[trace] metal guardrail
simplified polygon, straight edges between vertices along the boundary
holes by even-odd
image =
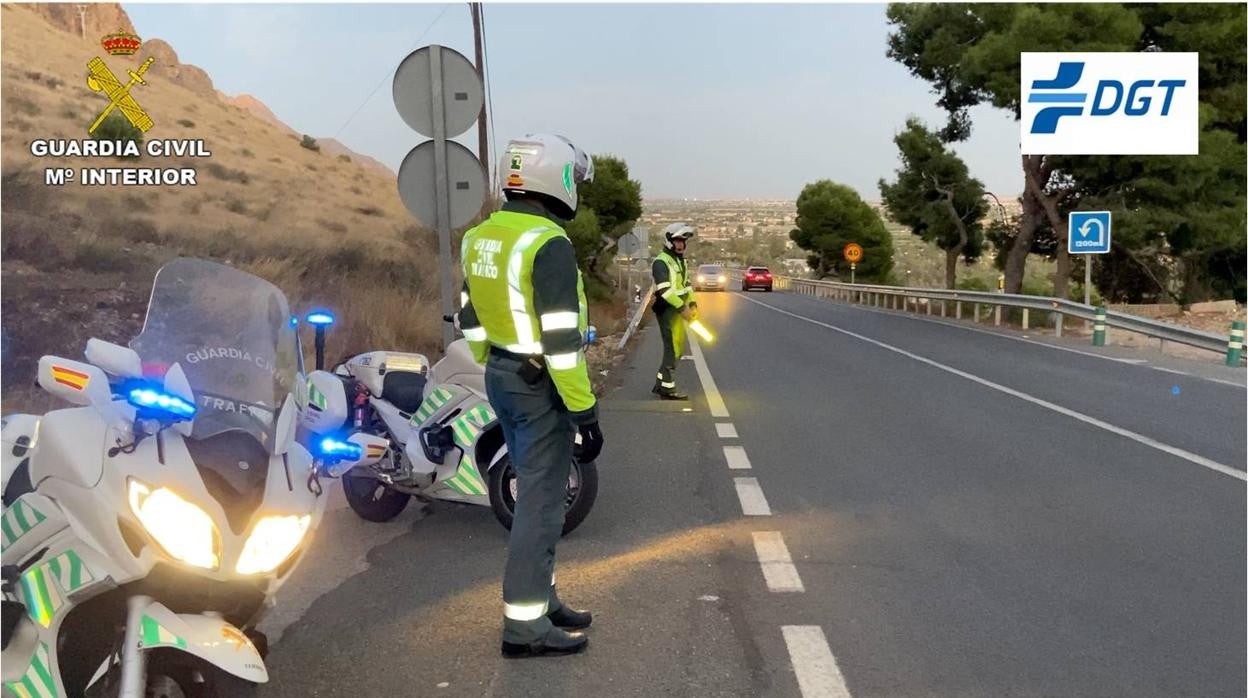
[[[917,313],[925,305],[928,315],[933,314],[933,301],[939,301],[941,317],[948,316],[948,304],[953,303],[955,318],[962,319],[964,304],[971,304],[974,319],[978,322],[982,306],[990,306],[995,316],[995,324],[1001,325],[1001,307],[1022,309],[1022,327],[1028,330],[1031,310],[1052,313],[1055,332],[1060,338],[1064,317],[1069,316],[1090,322],[1223,354],[1231,347],[1226,336],[1166,323],[1058,298],[961,290],[903,287],[810,280],[776,275],[774,279],[776,289],[817,297],[899,310],[909,310],[912,304]]]
[[[617,347],[617,351],[622,351],[628,340],[638,327],[642,318],[649,307],[653,298],[654,290],[653,283],[647,289],[631,319],[622,338]]]

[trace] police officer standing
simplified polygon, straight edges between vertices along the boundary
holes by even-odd
[[[653,262],[652,269],[656,295],[653,306],[657,319],[663,344],[663,356],[654,387],[652,391],[661,398],[671,400],[686,400],[689,396],[676,390],[675,375],[678,360],[684,351],[686,323],[696,319],[697,308],[692,289],[688,282],[688,275],[684,255],[688,239],[694,235],[694,229],[686,223],[673,223],[664,230],[664,248]]]
[[[556,546],[562,534],[569,470],[574,457],[583,463],[594,461],[604,444],[583,350],[587,321],[587,306],[573,246],[562,227],[575,216],[578,201],[577,184],[592,179],[592,159],[561,136],[531,135],[509,142],[502,161],[506,202],[501,209],[464,235],[462,253],[465,284],[459,324],[478,361],[486,365],[485,380],[489,401],[499,420],[517,478],[518,492],[503,583],[504,616],[502,654],[508,658],[579,653],[589,641],[581,631],[593,621],[590,613],[566,607],[556,594],[554,564]],[[578,431],[581,444],[573,446]]]

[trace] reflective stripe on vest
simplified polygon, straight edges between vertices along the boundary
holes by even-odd
[[[521,288],[521,275],[525,252],[542,233],[553,229],[548,227],[539,227],[523,233],[512,250],[508,262],[507,275],[508,294],[517,343],[506,346],[507,351],[520,354],[541,354],[543,349],[539,339],[534,336],[534,323],[527,310],[528,300],[525,290]]]

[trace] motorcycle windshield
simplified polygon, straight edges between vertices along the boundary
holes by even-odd
[[[286,297],[276,286],[260,278],[228,266],[203,260],[178,258],[162,267],[156,275],[143,329],[130,343],[143,362],[144,375],[158,381],[175,362],[184,370],[197,404],[190,438],[204,439],[229,431],[242,431],[254,437],[270,454],[274,450],[276,417],[288,395],[296,391],[303,368],[297,332]]]

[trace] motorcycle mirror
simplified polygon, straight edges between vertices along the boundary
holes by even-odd
[[[87,343],[85,353],[88,362],[99,367],[109,374],[124,378],[142,378],[142,366],[140,357],[133,349],[95,338],[90,338]]]
[[[73,404],[84,406],[92,405],[106,407],[110,405],[112,400],[112,391],[106,374],[99,366],[48,355],[41,357],[39,361],[37,382],[44,390]]]
[[[590,325],[587,329],[586,336],[586,345],[594,344],[597,339],[597,330],[594,325]]]

